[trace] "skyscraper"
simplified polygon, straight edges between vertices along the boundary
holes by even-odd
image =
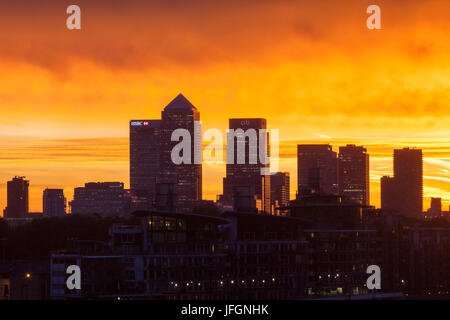
[[[140,198],[136,202],[142,204],[140,209],[146,209],[173,210],[181,212],[190,212],[202,199],[202,136],[199,111],[181,93],[175,98],[162,110],[162,120],[130,120],[130,187],[133,198]],[[190,147],[191,154],[188,161],[178,164],[174,163],[172,156],[172,151],[184,138],[172,142],[172,134],[180,129],[188,133],[187,139],[191,139],[187,143]],[[187,150],[182,150],[178,154],[181,158]]]
[[[278,172],[270,176],[271,182],[271,202],[273,207],[274,205],[275,212],[280,212],[280,210],[277,210],[277,207],[284,206],[288,206],[290,199],[290,177],[289,172]]]
[[[174,209],[179,212],[190,212],[202,198],[202,136],[200,118],[200,114],[196,107],[191,104],[181,93],[162,110],[160,153],[161,153],[160,182],[167,185],[173,185]],[[176,129],[182,129],[189,133],[191,154],[187,163],[175,164],[172,158],[172,151],[179,141],[172,141],[172,135]],[[185,149],[180,156],[185,156]],[[164,189],[171,190],[165,187],[158,190]]]
[[[160,132],[160,128],[161,120],[132,120],[130,123],[130,189],[133,197],[138,198],[137,202],[141,204],[135,209],[151,209],[155,201],[156,193],[156,185],[158,182],[158,177],[160,170],[160,141],[161,137]]]
[[[50,189],[46,188],[43,193],[43,213],[44,217],[62,217],[66,215],[66,199],[64,196],[63,189]]]
[[[338,167],[338,180],[339,194],[345,196],[351,200],[357,201],[362,204],[366,205],[370,205],[369,180],[369,155],[363,146],[348,145],[347,146],[339,148]]]
[[[422,217],[423,205],[423,173],[422,150],[416,149],[404,148],[404,149],[394,149],[394,178],[383,177],[381,183],[381,202],[382,208],[396,210],[402,215],[417,218]]]
[[[242,118],[237,119],[229,119],[229,129],[234,131],[234,136],[232,141],[228,141],[228,134],[227,137],[227,153],[226,176],[223,181],[223,197],[225,202],[232,202],[239,207],[238,200],[246,203],[253,202],[251,206],[245,205],[251,210],[259,210],[267,213],[271,213],[270,188],[270,183],[271,175],[262,174],[261,169],[269,169],[270,164],[261,162],[260,153],[270,156],[269,151],[270,150],[268,133],[262,130],[266,130],[266,119],[258,118]],[[265,150],[260,149],[261,145],[264,145]],[[264,137],[265,141],[260,140]]]
[[[7,218],[13,218],[24,217],[28,214],[29,208],[29,181],[23,177],[15,176],[12,180],[7,182],[7,206],[5,212]]]
[[[303,145],[297,145],[298,177],[298,191],[300,195],[312,193],[328,194],[337,194],[338,190],[337,185],[337,154],[333,151],[331,146],[327,144],[307,144]]]

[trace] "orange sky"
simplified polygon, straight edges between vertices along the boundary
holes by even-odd
[[[158,118],[163,107],[181,91],[200,111],[204,129],[213,128],[225,129],[230,117],[266,117],[269,127],[280,129],[282,161],[280,169],[291,172],[291,194],[295,195],[296,181],[295,143],[331,143],[337,149],[341,144],[354,143],[366,145],[371,156],[371,188],[372,204],[379,205],[379,177],[392,172],[392,148],[415,146],[424,149],[424,202],[427,209],[430,196],[442,196],[447,207],[450,203],[450,34],[450,3],[446,1],[293,1],[236,1],[75,1],[82,9],[82,31],[68,31],[65,26],[65,8],[73,2],[57,0],[33,2],[20,0],[13,3],[0,2],[0,41],[0,208],[6,205],[6,181],[15,175],[24,175],[31,180],[30,210],[40,212],[42,192],[45,187],[62,187],[70,200],[75,187],[89,181],[124,181],[128,186],[128,120],[134,118]],[[204,198],[212,199],[221,191],[224,166],[204,165]],[[380,4],[382,15],[382,30],[368,30],[365,25],[367,5]]]

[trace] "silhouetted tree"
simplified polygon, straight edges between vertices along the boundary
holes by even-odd
[[[68,239],[107,241],[109,240],[109,228],[114,223],[129,223],[131,219],[104,217],[83,215],[69,215],[62,218],[53,217],[49,218],[37,219],[27,224],[13,228],[6,227],[5,235],[7,239],[6,249],[8,258],[13,259],[44,259],[49,257],[52,251],[64,249],[68,247]],[[0,222],[0,232],[5,228]]]

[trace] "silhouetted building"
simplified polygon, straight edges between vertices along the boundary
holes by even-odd
[[[42,260],[10,260],[0,261],[0,300],[45,300],[50,298],[50,263],[48,259]]]
[[[166,106],[162,112],[161,129],[161,149],[160,178],[158,182],[169,184],[173,184],[174,206],[176,212],[191,212],[195,205],[195,201],[202,200],[202,135],[200,118],[200,114],[196,107],[191,104],[182,94],[180,94]],[[183,139],[172,141],[172,135],[176,129],[181,129],[187,131],[190,139],[187,144],[190,146],[190,156],[187,161],[180,164],[173,163],[172,155],[172,151]],[[186,150],[184,150],[177,155],[184,158]]]
[[[434,215],[439,216],[441,215],[442,209],[442,199],[440,198],[433,198],[432,196],[431,201],[431,205],[430,210]]]
[[[223,195],[224,194],[220,194],[216,196],[216,200],[215,204],[218,209],[222,212],[232,212],[233,210],[233,203],[228,201],[225,201]]]
[[[382,253],[379,249],[382,243],[381,239],[376,229],[355,229],[351,230],[345,229],[314,229],[304,230],[309,237],[310,246],[311,250],[309,271],[312,276],[311,279],[309,295],[316,296],[351,296],[366,295],[366,300],[371,293],[366,286],[367,275],[366,271],[368,266],[373,265],[382,265],[383,260]]]
[[[74,189],[74,199],[69,203],[71,207],[71,214],[97,214],[107,216],[117,216],[124,215],[125,211],[125,205],[126,205],[124,196],[125,192],[123,182],[89,182],[91,183],[86,183],[84,187],[79,187]]]
[[[50,189],[46,188],[43,193],[43,215],[46,217],[62,217],[66,215],[66,199],[64,196],[63,189]]]
[[[363,210],[363,226],[366,228],[376,229],[380,238],[380,242],[376,244],[377,248],[376,249],[382,258],[382,262],[378,265],[381,269],[381,281],[383,290],[402,292],[403,290],[401,280],[400,268],[401,266],[401,244],[403,232],[402,225],[404,218],[400,216],[397,212],[389,210],[377,209],[374,207],[365,207]]]
[[[397,192],[398,192],[396,183],[395,178],[387,176],[383,176],[380,181],[381,195],[381,208],[387,210],[396,210],[397,204]]]
[[[323,229],[338,229],[361,228],[363,224],[363,205],[354,201],[349,200],[342,196],[332,195],[327,195],[313,194],[311,195],[305,195],[299,199],[292,200],[288,207],[290,216],[306,219],[314,221],[315,225]]]
[[[114,225],[111,229],[110,250],[101,254],[92,252],[76,251],[53,254],[51,260],[51,294],[53,298],[76,299],[88,297],[118,299],[233,299],[249,300],[324,298],[349,299],[355,297],[361,299],[399,297],[398,293],[390,295],[385,282],[380,293],[370,293],[366,286],[368,265],[376,264],[388,269],[384,259],[383,245],[388,245],[376,228],[325,228],[308,219],[241,212],[225,214],[221,217],[195,214],[166,212],[134,212],[142,219],[139,225]],[[67,290],[64,277],[60,273],[72,264],[83,265],[81,290]],[[346,206],[338,215],[348,213]],[[320,208],[329,207],[332,201]],[[335,203],[334,209],[338,208],[341,204]],[[352,210],[361,206],[353,204]],[[333,209],[328,208],[329,213],[333,214]]]
[[[428,218],[439,218],[444,216],[442,209],[442,199],[440,198],[436,198],[432,197],[431,200],[431,205],[427,212],[425,214],[427,219]]]
[[[423,216],[423,173],[422,150],[418,149],[403,148],[405,149],[394,149],[394,178],[383,177],[381,181],[381,204],[383,209],[389,209],[398,211],[402,215],[414,218],[419,218]]]
[[[156,194],[155,189],[158,182],[158,178],[160,171],[160,145],[161,137],[160,128],[161,120],[132,120],[130,123],[130,190],[132,195],[140,205],[135,209],[151,209],[154,204]]]
[[[348,145],[347,146],[339,148],[338,167],[338,180],[339,194],[347,197],[348,199],[357,201],[365,205],[370,205],[370,196],[369,159],[369,155],[363,146]]]
[[[450,206],[446,209],[448,210],[442,210],[441,213],[442,217],[447,220],[449,220],[450,216]]]
[[[161,120],[130,120],[130,187],[132,199],[136,209],[151,209],[165,207],[169,207],[178,212],[190,212],[195,205],[196,201],[202,200],[202,136],[200,114],[197,109],[181,93],[164,108]],[[172,158],[172,151],[182,140],[191,149],[180,151],[176,155],[182,157],[189,151],[191,157],[185,157],[182,163],[176,165]],[[176,141],[172,141],[172,135],[175,131],[186,130],[189,136]],[[158,195],[164,199],[157,199]]]
[[[232,195],[233,203],[233,207],[234,211],[239,212],[251,212],[256,213],[262,211],[261,204],[261,200],[256,196],[252,187],[248,185],[242,186],[233,186],[233,197]]]
[[[420,217],[423,210],[423,167],[422,150],[418,149],[413,149],[405,148],[403,149],[398,149],[394,150],[394,177],[399,184],[398,187],[404,197],[402,197],[402,210],[406,213],[410,212],[411,216]]]
[[[424,298],[443,298],[448,299],[450,291],[450,228],[446,227],[438,227],[410,226],[404,227],[401,235],[402,239],[400,249],[400,280],[401,290],[407,293],[411,299]]]
[[[298,177],[298,191],[300,196],[305,194],[318,193],[326,195],[337,194],[338,190],[337,183],[337,154],[333,151],[331,146],[327,144],[323,144],[317,145],[310,144],[306,145],[297,145]]]
[[[5,210],[5,217],[10,218],[22,218],[27,216],[29,209],[29,181],[24,179],[26,177],[21,177],[15,176],[12,180],[7,182],[7,206]]]
[[[384,270],[390,270],[398,266],[398,257],[394,258],[394,262],[387,253],[393,246],[389,238],[392,232],[382,232],[386,226],[386,222],[375,224],[370,222],[367,215],[365,206],[355,201],[349,200],[345,196],[323,195],[311,194],[292,201],[289,206],[290,216],[311,221],[313,227],[304,230],[310,245],[310,266],[309,270],[310,278],[310,295],[323,296],[358,296],[370,294],[365,284],[367,277],[366,269],[370,265],[378,265]],[[397,288],[390,279],[383,281],[383,292],[394,292]],[[393,272],[385,277],[396,274]]]
[[[151,299],[200,299],[292,299],[306,295],[308,279],[308,243],[302,239],[302,220],[263,214],[231,213],[223,218],[196,214],[164,212],[135,212],[141,219],[140,225],[114,225],[111,229],[111,251],[101,255],[78,252],[54,254],[51,259],[51,297],[64,299],[94,297],[98,298]],[[61,274],[71,264],[83,265],[81,290],[67,290],[65,279]]]
[[[273,207],[274,205],[274,210],[276,214],[285,212],[285,210],[281,210],[277,207],[285,207],[289,204],[290,198],[290,177],[289,172],[278,172],[271,175],[270,180],[271,178],[271,202]]]
[[[157,210],[168,211],[173,211],[175,207],[175,202],[176,196],[174,192],[174,184],[172,183],[158,183],[156,186],[156,198],[155,207]]]
[[[223,201],[230,202],[236,207],[242,208],[244,197],[248,198],[245,202],[249,204],[253,202],[254,207],[250,209],[246,208],[246,212],[257,210],[271,214],[271,202],[270,198],[271,194],[270,183],[271,176],[261,171],[265,169],[269,170],[270,164],[261,160],[260,153],[270,156],[269,136],[266,130],[266,119],[258,118],[244,118],[240,119],[229,119],[229,130],[227,136],[227,153],[226,176],[223,181]],[[236,203],[235,195],[239,197],[239,201]],[[264,146],[265,150],[261,150],[261,146]],[[234,137],[231,136],[231,132],[234,132]],[[247,190],[244,193],[243,188]]]

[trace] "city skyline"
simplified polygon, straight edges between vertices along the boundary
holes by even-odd
[[[68,199],[73,199],[73,194],[74,188],[81,187],[87,182],[91,182],[124,181],[125,188],[129,188],[129,161],[125,159],[124,163],[126,167],[126,175],[124,179],[119,179],[112,176],[108,179],[85,179],[81,176],[79,181],[84,181],[79,185],[72,187],[65,187],[58,184],[46,185],[41,190],[40,186],[33,186],[33,182],[30,180],[30,208],[29,212],[42,212],[42,207],[40,210],[37,201],[42,205],[42,191],[46,188],[62,188]],[[372,155],[370,149],[375,150],[374,154],[377,161],[385,163],[387,166],[378,167],[376,173],[372,172],[373,165],[370,166],[370,189],[371,195],[376,194],[375,201],[372,200],[370,204],[379,207],[381,206],[380,191],[380,178],[384,176],[392,176],[393,172],[393,160],[392,153],[394,149],[390,150],[390,158],[388,154],[379,154],[380,150],[388,153],[389,147],[385,146],[374,148],[368,147],[364,145],[368,150],[368,154]],[[292,179],[297,180],[297,160],[295,153],[292,157],[291,153],[294,147],[296,153],[297,145],[295,141],[286,142],[280,144],[280,171],[286,171],[290,173]],[[423,203],[424,211],[430,207],[430,201],[432,197],[441,197],[443,208],[446,208],[448,203],[450,203],[449,199],[442,196],[436,193],[429,193],[433,188],[428,188],[424,182],[424,194]],[[307,144],[321,144],[323,145],[330,144],[333,151],[338,152],[339,148],[350,143],[345,140],[340,140],[339,144],[327,143],[331,140],[311,140]],[[211,172],[215,169],[216,173],[220,175],[223,170],[222,178],[226,176],[225,161],[222,165],[203,163],[204,168]],[[214,193],[209,192],[202,198],[206,200],[215,200],[217,195],[223,192],[222,188],[214,186],[218,192]],[[291,199],[294,199],[297,191],[297,185],[291,183],[290,194]],[[424,181],[432,179],[424,169]],[[298,140],[299,144],[305,144],[305,140]],[[395,149],[401,148],[405,144],[399,144]],[[288,168],[294,166],[293,170],[284,170],[284,168]],[[427,162],[424,156],[424,167],[426,167]],[[352,142],[358,145],[359,141],[352,140]],[[409,146],[413,149],[419,149],[419,147]],[[203,142],[204,147],[208,142]],[[282,164],[289,161],[288,165]],[[25,175],[28,180],[32,179]],[[128,151],[128,146],[124,151]],[[390,160],[391,165],[387,164]],[[371,156],[370,162],[373,161]],[[214,180],[218,177],[214,176]],[[126,139],[127,144],[129,139]]]
[[[249,116],[266,118],[271,128],[280,129],[281,157],[279,170],[290,172],[291,181],[296,181],[296,144],[329,143],[335,151],[347,144],[365,146],[370,156],[371,204],[380,206],[379,181],[383,175],[393,175],[392,150],[410,146],[422,149],[424,154],[424,211],[429,207],[430,197],[442,197],[444,209],[450,204],[450,123],[448,93],[450,86],[449,44],[450,10],[448,1],[418,2],[413,3],[378,1],[382,11],[382,30],[368,30],[365,23],[367,3],[363,1],[322,1],[318,4],[307,1],[229,1],[222,3],[199,1],[189,4],[178,2],[168,5],[163,1],[130,1],[126,5],[117,3],[78,1],[82,11],[82,31],[68,31],[65,24],[66,6],[54,0],[47,0],[40,4],[21,1],[0,5],[3,16],[0,27],[8,31],[3,37],[3,49],[0,54],[0,208],[6,207],[6,182],[16,175],[25,176],[30,180],[30,211],[42,211],[42,191],[46,188],[63,188],[68,199],[73,199],[73,189],[91,181],[123,181],[128,189],[128,121],[132,119],[154,119],[160,117],[161,107],[182,91],[202,113],[203,129],[217,128],[225,132],[229,119]],[[225,174],[225,167],[205,164],[203,168],[203,195],[205,199],[215,199],[215,195],[222,193],[220,180]],[[296,183],[291,183],[291,199],[295,195]]]

